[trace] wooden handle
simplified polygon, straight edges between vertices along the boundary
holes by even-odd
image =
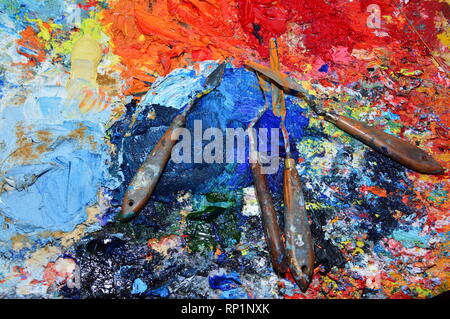
[[[284,197],[285,211],[284,215],[285,221],[286,252],[288,265],[292,274],[294,279],[302,291],[306,291],[311,280],[313,272],[315,259],[313,244],[311,233],[304,200],[300,178],[296,169],[294,159],[290,158],[286,158],[285,162],[284,177]]]
[[[170,126],[149,154],[144,162],[140,167],[130,183],[125,193],[122,205],[122,209],[119,215],[119,219],[123,221],[128,221],[137,216],[147,203],[152,194],[163,171],[171,155],[172,148],[176,143],[178,139],[172,139],[172,133],[178,128],[184,127],[186,119],[186,115],[180,114],[175,117]]]
[[[333,114],[326,114],[325,119],[334,124],[341,129],[377,151],[393,159],[403,165],[411,169],[422,173],[431,174],[441,174],[444,170],[440,164],[424,151],[417,147],[397,137],[358,121],[341,115]]]
[[[273,203],[265,175],[261,173],[261,164],[257,162],[255,163],[251,163],[251,168],[253,175],[256,195],[261,212],[261,217],[266,241],[269,251],[271,257],[272,265],[276,273],[280,274],[280,275],[285,273],[287,269],[284,245],[282,238],[282,233],[278,223],[277,216]]]

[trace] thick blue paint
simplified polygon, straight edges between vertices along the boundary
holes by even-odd
[[[96,193],[102,178],[103,166],[102,155],[75,147],[76,141],[67,141],[64,146],[59,147],[45,156],[45,164],[18,166],[8,172],[6,176],[14,179],[16,190],[1,193],[0,209],[3,215],[13,220],[15,229],[2,233],[0,239],[5,240],[13,233],[30,233],[42,231],[71,231],[77,225],[85,221],[87,217],[85,207],[96,202]]]
[[[328,72],[329,68],[328,64],[324,64],[317,70],[320,72],[324,72],[324,73]]]
[[[134,294],[139,294],[144,293],[147,289],[147,284],[139,278],[138,278],[136,279],[135,279],[132,286],[132,290],[131,293]]]
[[[164,79],[160,79],[157,85],[151,88],[152,94],[148,94],[138,106],[129,105],[127,113],[118,121],[114,124],[110,131],[112,143],[116,144],[118,151],[117,161],[123,161],[111,170],[113,175],[121,171],[124,176],[124,182],[115,195],[118,203],[121,199],[124,189],[147,155],[162,135],[179,109],[188,103],[188,97],[200,87],[205,76],[199,76],[191,70],[176,70]],[[235,68],[227,67],[224,73],[223,79],[218,88],[201,99],[195,106],[188,117],[186,126],[193,136],[194,120],[202,120],[203,131],[210,127],[218,128],[225,132],[225,128],[241,128],[245,130],[249,123],[263,106],[265,101],[254,73],[242,68]],[[156,198],[172,194],[182,190],[200,193],[237,189],[251,185],[253,181],[246,155],[246,163],[218,164],[189,164],[183,163],[179,164],[169,163],[154,193]],[[294,103],[294,99],[289,97],[286,100],[287,112],[286,125],[290,133],[291,145],[296,157],[295,145],[304,135],[304,131],[310,122],[303,114],[304,110]],[[255,128],[279,128],[280,120],[269,109],[257,124]],[[272,189],[281,189],[282,169],[276,174],[267,178]],[[156,117],[153,121],[147,116],[150,109],[155,109]],[[132,116],[136,112],[140,114],[130,130]],[[172,107],[146,104],[150,102],[166,103]],[[280,135],[281,156],[284,156],[283,141]],[[270,93],[266,98],[271,101]],[[270,147],[270,129],[268,141]],[[203,141],[204,146],[210,141]],[[126,137],[127,132],[132,135]],[[180,79],[185,82],[180,84]]]
[[[166,286],[162,286],[162,287],[155,289],[149,291],[145,293],[146,295],[155,297],[166,298],[170,295],[170,291],[169,290]]]
[[[2,99],[4,95],[3,91],[4,92],[5,81],[4,83],[4,81],[3,74],[0,74],[0,99]]]
[[[220,289],[224,291],[230,290],[236,288],[242,284],[239,277],[239,274],[235,272],[231,272],[230,274],[221,275],[217,275],[211,276],[208,278],[209,284],[212,289]]]

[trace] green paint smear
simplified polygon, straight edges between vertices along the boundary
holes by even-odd
[[[187,223],[188,247],[193,252],[207,253],[219,247],[224,248],[235,246],[240,241],[241,233],[239,227],[237,215],[242,205],[242,195],[235,192],[229,193],[220,193],[214,192],[201,196],[197,200],[197,209],[186,217]]]
[[[395,122],[392,120],[387,120],[387,125],[385,126],[389,127],[389,128],[393,135],[394,134],[399,134],[401,129],[404,125],[401,123]]]
[[[105,228],[105,232],[114,233],[123,233],[128,237],[139,243],[145,243],[151,238],[155,238],[159,240],[163,238],[174,234],[181,236],[180,225],[179,221],[180,217],[179,211],[176,209],[167,209],[166,204],[159,202],[154,202],[155,210],[155,215],[158,216],[158,220],[159,228],[150,227],[145,224],[137,224],[130,222],[121,222],[115,223],[109,228]]]
[[[442,190],[435,190],[431,192],[427,199],[436,203],[441,204],[442,204],[447,200],[448,196],[448,191]]]

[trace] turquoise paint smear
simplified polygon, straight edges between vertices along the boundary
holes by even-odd
[[[393,233],[393,238],[398,241],[401,242],[404,247],[409,248],[417,247],[424,248],[428,248],[429,244],[428,243],[430,239],[429,235],[424,236],[420,235],[420,229],[414,228],[412,229],[407,231],[401,230],[394,230]]]
[[[388,119],[393,121],[396,120],[400,120],[400,116],[398,114],[392,113],[392,111],[390,110],[385,111],[387,112],[383,112],[383,116]]]

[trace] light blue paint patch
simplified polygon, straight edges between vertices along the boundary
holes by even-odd
[[[358,169],[353,169],[351,170],[355,172],[359,175],[357,176],[361,176],[361,178],[359,184],[369,186],[374,186],[377,184],[373,181],[374,180],[365,174],[362,174],[360,170]]]
[[[430,239],[430,235],[422,236],[420,234],[420,230],[416,228],[407,231],[401,230],[394,230],[393,233],[393,238],[398,241],[402,243],[403,246],[407,248],[411,248],[416,247],[425,248],[430,247],[428,243]]]
[[[139,278],[138,278],[136,279],[135,279],[132,286],[132,290],[131,293],[134,294],[140,294],[146,291],[148,287],[146,283]]]
[[[385,118],[391,121],[396,121],[400,120],[400,116],[391,112],[389,109],[388,111],[384,112],[383,115]],[[387,125],[384,129],[384,132],[389,133],[387,134],[396,135],[390,130],[392,129],[388,126]]]
[[[232,289],[227,291],[223,291],[223,292],[220,296],[221,299],[249,299],[249,297],[245,290],[241,288],[236,288],[238,289]]]
[[[8,14],[11,18],[19,20],[16,24],[22,23],[25,24],[27,20],[24,18],[26,17],[34,19],[38,18],[44,21],[57,18],[63,16],[66,10],[67,6],[67,1],[61,0],[38,0],[40,1],[32,0],[3,0],[0,4],[0,11]],[[17,16],[21,18],[22,19],[17,19]]]
[[[59,154],[59,149],[49,158],[51,161],[45,169],[31,173],[28,166],[21,170],[20,166],[14,169],[15,176],[8,173],[10,178],[19,182],[20,187],[12,191],[3,193],[0,197],[0,209],[4,215],[12,220],[16,233],[31,233],[41,231],[72,231],[76,225],[85,221],[87,217],[85,207],[96,202],[96,194],[102,174],[102,156],[86,150],[75,150],[66,154]]]
[[[13,21],[9,18],[7,14],[3,13],[0,13],[0,30],[5,30],[9,32],[14,32],[15,28],[15,25]]]
[[[213,61],[207,61],[205,62],[199,63],[200,69],[199,75],[193,68],[183,69],[177,69],[171,72],[169,76],[158,78],[153,84],[151,88],[144,97],[140,103],[141,105],[152,104],[157,104],[168,107],[179,109],[183,107],[199,92],[203,90],[203,84],[205,79],[217,65],[217,63]]]
[[[63,103],[62,98],[58,97],[40,97],[39,96],[38,101],[40,108],[40,110],[44,116],[49,117],[47,116],[52,116],[55,114],[55,110],[59,108],[57,107]]]
[[[56,166],[49,163],[44,163],[42,164],[26,165],[15,167],[10,170],[4,175],[7,181],[11,184],[9,185],[20,191],[24,190],[35,182],[37,178],[50,171]]]
[[[29,55],[36,56],[36,57],[38,56],[38,52],[34,50],[32,50],[24,46],[18,46],[18,51],[24,54]]]
[[[109,176],[106,164],[109,159],[108,149],[103,140],[105,133],[102,124],[104,119],[109,117],[109,111],[95,113],[91,112],[81,113],[75,105],[65,103],[65,89],[59,87],[45,86],[36,88],[33,95],[21,106],[5,107],[0,114],[0,129],[3,133],[0,137],[0,188],[3,184],[3,190],[0,195],[0,223],[4,230],[0,235],[2,245],[6,244],[13,235],[20,234],[32,235],[45,231],[72,231],[75,226],[87,220],[86,207],[97,202],[97,191],[103,186],[114,188],[117,181]],[[26,126],[25,137],[36,146],[45,145],[45,151],[36,159],[29,159],[25,165],[11,156],[17,149],[16,125]],[[78,139],[70,134],[83,126],[85,138]],[[41,140],[38,131],[47,131],[50,135],[50,142]]]

